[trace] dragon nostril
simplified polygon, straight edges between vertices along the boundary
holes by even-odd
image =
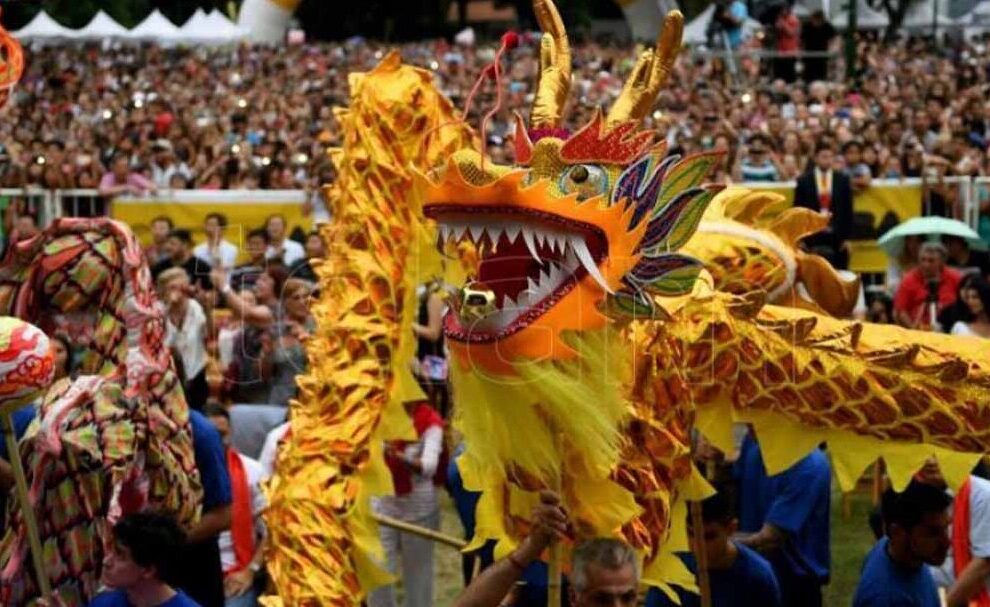
[[[589,176],[589,172],[587,168],[583,166],[579,165],[572,169],[570,176],[571,180],[576,183],[582,183],[586,181]]]

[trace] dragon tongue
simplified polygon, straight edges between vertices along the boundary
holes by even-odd
[[[600,272],[598,267],[583,238],[575,235],[570,237],[570,244],[580,262],[584,267],[590,276],[608,293],[612,294],[613,292]]]

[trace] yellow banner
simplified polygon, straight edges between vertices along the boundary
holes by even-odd
[[[854,195],[853,206],[855,213],[869,213],[872,217],[872,227],[877,231],[884,222],[890,227],[919,215],[922,207],[922,188],[918,179],[903,182],[895,180],[884,180],[879,182],[875,181],[872,185],[862,192]],[[850,270],[863,273],[880,273],[886,271],[888,261],[886,255],[876,244],[875,240],[860,240],[851,242]],[[793,204],[794,183],[775,182],[766,184],[756,183],[745,183],[740,185],[754,189],[774,192],[784,196],[789,204]]]
[[[222,213],[229,219],[224,238],[241,248],[242,257],[247,234],[254,229],[264,227],[267,218],[273,214],[282,214],[286,219],[287,229],[290,234],[296,226],[307,232],[314,226],[311,218],[303,215],[305,193],[301,191],[218,191],[214,192],[198,190],[177,192],[173,195],[159,198],[118,198],[113,201],[111,216],[128,224],[143,245],[151,244],[150,225],[155,218],[161,216],[169,217],[177,228],[187,228],[192,232],[194,243],[205,242],[203,227],[206,215],[212,212]]]

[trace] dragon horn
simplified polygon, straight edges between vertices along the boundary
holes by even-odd
[[[552,0],[533,0],[533,9],[543,34],[541,39],[540,60],[540,76],[538,88],[534,100],[530,123],[531,128],[551,128],[556,127],[560,119],[570,89],[571,67],[571,53],[566,31],[558,11]]]
[[[656,48],[645,51],[638,60],[618,97],[607,116],[606,124],[609,128],[629,120],[640,120],[650,112],[659,91],[671,73],[681,43],[684,24],[684,17],[680,11],[674,10],[667,14],[656,43]]]

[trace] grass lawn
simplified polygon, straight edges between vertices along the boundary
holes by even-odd
[[[828,607],[849,607],[856,586],[863,558],[873,543],[872,536],[867,522],[870,509],[870,499],[868,491],[855,492],[850,498],[850,515],[848,519],[842,517],[841,493],[835,488],[832,499],[832,526],[831,530],[832,570],[831,583],[826,587],[824,604]],[[462,587],[462,583],[459,553],[455,550],[438,544],[435,550],[436,575],[435,604],[439,607],[451,606]],[[442,531],[460,538],[462,532],[455,512],[448,496],[442,493]]]

